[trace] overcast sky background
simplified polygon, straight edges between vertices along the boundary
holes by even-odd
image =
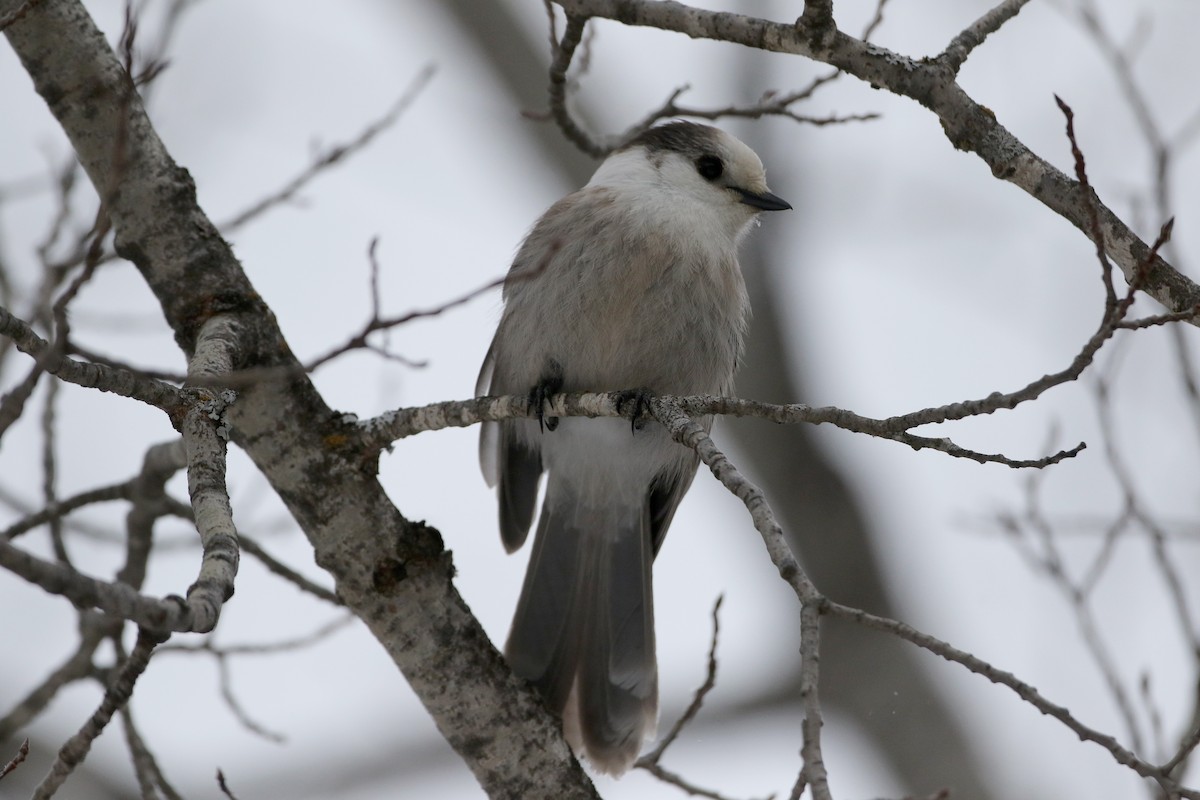
[[[186,16],[150,113],[172,156],[195,177],[202,206],[218,223],[297,174],[317,147],[347,140],[389,107],[427,63],[438,73],[398,124],[368,149],[232,239],[236,254],[302,360],[344,341],[369,315],[367,244],[377,236],[386,312],[435,307],[501,276],[531,222],[571,186],[563,186],[490,69],[434,1],[340,3],[205,0]],[[723,125],[763,152],[772,189],[797,207],[763,222],[788,232],[775,258],[796,368],[806,371],[813,396],[789,399],[881,417],[1016,388],[1065,366],[1096,326],[1104,297],[1091,244],[1070,225],[948,143],[934,117],[918,106],[845,78],[800,111],[807,114],[881,112],[877,122],[814,129],[783,120]],[[212,660],[162,653],[137,687],[133,711],[168,775],[187,797],[214,797],[217,765],[241,797],[481,797],[472,775],[452,756],[380,647],[353,625],[311,650],[233,662],[234,688],[255,722],[288,738],[284,745],[251,734],[221,704]],[[877,531],[904,620],[1019,675],[1088,724],[1128,741],[1102,679],[1083,651],[1068,604],[986,525],[997,512],[1019,508],[1024,474],[825,429],[821,441],[852,481]],[[655,573],[664,731],[703,678],[712,602],[724,592],[719,685],[709,702],[714,715],[798,667],[797,611],[738,501],[701,473],[675,521]],[[1102,59],[1061,5],[1036,0],[969,59],[960,82],[1033,150],[1068,172],[1072,162],[1053,92],[1072,104],[1093,183],[1105,201],[1150,240],[1161,221],[1131,207],[1150,179],[1149,155]],[[497,643],[505,637],[528,555],[505,556],[496,531],[494,502],[477,470],[475,429],[418,435],[382,459],[381,479],[403,514],[438,528],[455,557],[459,590]],[[1101,363],[1115,374],[1116,434],[1147,507],[1194,538],[1172,549],[1183,575],[1196,574],[1197,440],[1166,330],[1121,337]],[[748,103],[762,90],[799,87],[826,69],[793,57],[759,54],[772,81],[751,90],[737,83],[738,48],[600,21],[582,91],[609,133],[623,129],[686,82],[692,105]],[[929,657],[985,757],[999,797],[1145,797],[1142,785],[1105,753],[983,679]],[[395,407],[469,397],[500,308],[496,291],[461,308],[393,331],[391,349],[428,365],[416,370],[357,352],[321,369],[313,378],[331,406],[367,417]],[[1195,673],[1144,540],[1122,541],[1094,604],[1128,690],[1145,674],[1168,737],[1175,737],[1191,709]],[[1025,458],[1084,440],[1092,447],[1044,478],[1045,507],[1061,515],[1110,515],[1121,506],[1098,433],[1090,379],[1022,408],[936,430],[965,446]],[[694,729],[667,758],[671,769],[736,797],[788,792],[799,766],[800,719],[789,713]],[[68,386],[62,390],[61,496],[134,475],[146,446],[174,435],[161,412]],[[1104,20],[1124,38],[1140,13],[1152,23],[1137,72],[1165,132],[1174,132],[1197,107],[1196,5],[1185,0],[1103,0]],[[74,305],[73,329],[85,345],[139,364],[181,370],[184,364],[156,305],[132,264],[106,266]],[[0,708],[8,708],[71,650],[75,632],[71,606],[0,572]],[[312,631],[338,615],[245,560],[216,637],[223,644],[279,641]],[[43,173],[69,153],[64,139],[8,48],[0,48],[0,187]],[[242,454],[232,450],[231,489],[239,527],[290,564],[321,581],[306,542]],[[893,0],[876,40],[909,56],[932,55],[993,3],[979,0]],[[904,793],[848,723],[830,712],[823,734],[836,797],[896,796]],[[0,252],[26,289],[36,282],[32,250],[44,232],[52,201],[44,194],[0,206]],[[1199,148],[1177,161],[1175,264],[1188,272],[1200,223]],[[8,433],[0,450],[0,478],[7,490],[35,500],[40,486],[35,418]],[[97,705],[96,687],[79,685],[59,697],[41,723],[51,742],[65,740]],[[182,546],[152,562],[147,593],[180,593],[196,575],[198,553]],[[675,791],[639,773],[599,784],[605,798],[675,797]],[[88,758],[134,787],[120,732],[110,730]],[[92,575],[110,576],[121,555],[115,547],[78,542],[71,550]],[[1062,543],[1076,574],[1098,547],[1095,536],[1075,534]],[[875,3],[839,0],[838,21],[859,31]],[[112,40],[120,33],[120,2],[87,3]],[[118,531],[124,509],[112,505],[82,517]],[[755,12],[788,20],[800,3],[761,3]],[[522,2],[526,24],[543,36],[542,3]],[[163,541],[190,542],[186,528],[166,522]],[[352,794],[338,788],[354,773],[374,776]],[[28,367],[11,358],[4,389]],[[47,553],[43,535],[27,535],[22,545]]]

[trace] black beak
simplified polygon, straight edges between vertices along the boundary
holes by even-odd
[[[761,210],[773,211],[782,210],[791,210],[792,206],[785,200],[769,192],[757,193],[734,187],[741,196],[741,202]]]

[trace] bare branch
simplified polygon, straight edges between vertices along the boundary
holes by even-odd
[[[164,640],[161,635],[140,628],[136,646],[117,672],[114,679],[106,691],[100,706],[84,726],[63,745],[49,773],[33,794],[35,800],[50,798],[73,771],[86,757],[94,740],[102,733],[115,712],[126,706],[137,680],[147,667],[155,646]]]
[[[148,629],[163,631],[198,631],[197,612],[183,598],[176,596],[158,599],[141,595],[126,584],[108,582],[89,577],[62,565],[40,559],[0,539],[0,566],[53,594],[61,595],[79,606],[98,609],[136,623]],[[211,615],[204,614],[198,618],[206,623]]]
[[[225,776],[222,770],[219,767],[216,772],[216,778],[219,788],[223,795],[230,800],[237,800],[237,798],[228,786],[226,780]]]
[[[0,437],[21,417],[26,403],[33,393],[41,376],[45,372],[40,361],[35,363],[21,383],[0,397]]]
[[[213,636],[208,636],[200,644],[183,644],[167,645],[159,649],[159,653],[203,653],[212,656],[217,664],[220,693],[227,707],[235,717],[248,731],[269,741],[277,743],[286,742],[286,736],[270,730],[252,718],[233,691],[233,682],[229,661],[231,657],[250,655],[254,656],[288,654],[316,644],[358,620],[351,614],[344,614],[326,623],[307,635],[277,642],[222,646],[216,644]]]
[[[97,352],[72,341],[68,343],[68,354],[81,356],[91,362],[102,364],[117,369],[128,371],[140,376],[175,384],[183,384],[186,380],[186,375],[178,372],[172,372],[136,366]]]
[[[1116,325],[1117,329],[1135,330],[1172,324],[1178,322],[1192,322],[1200,316],[1200,306],[1191,309],[1178,312],[1172,312],[1131,320],[1123,320]]]
[[[458,297],[431,308],[414,310],[395,317],[385,317],[381,315],[376,277],[378,268],[375,259],[375,244],[373,241],[370,250],[372,269],[372,316],[361,330],[343,344],[308,362],[303,369],[307,372],[311,372],[328,362],[354,349],[370,348],[368,340],[371,334],[403,325],[418,319],[435,317],[460,306],[503,285],[505,281],[505,276],[495,279]],[[243,374],[238,378],[249,377]]]
[[[353,139],[345,143],[332,146],[316,158],[308,167],[282,187],[218,226],[224,235],[228,235],[275,207],[290,201],[314,179],[331,167],[363,150],[380,134],[392,127],[424,90],[436,72],[435,66],[431,64],[422,68],[397,100],[386,113],[368,125]]]
[[[819,617],[825,601],[792,553],[779,524],[761,491],[742,474],[715,445],[703,427],[675,407],[652,401],[650,410],[676,441],[696,451],[702,461],[725,487],[743,502],[762,538],[772,562],[785,582],[792,588],[801,604],[800,619],[802,669],[800,677],[800,692],[805,712],[803,726],[804,740],[801,753],[814,800],[831,800],[820,740],[822,721],[818,694],[819,674]]]
[[[755,119],[771,116],[785,117],[797,122],[820,126],[875,120],[881,116],[877,113],[842,115],[831,115],[820,117],[798,114],[792,108],[796,103],[809,97],[820,86],[839,76],[841,72],[835,72],[816,79],[805,89],[783,94],[772,92],[766,94],[756,103],[742,106],[734,105],[711,109],[684,106],[677,103],[678,98],[691,87],[684,86],[674,90],[662,106],[646,115],[642,120],[614,139],[612,144],[602,147],[606,152],[612,150],[615,145],[630,139],[647,129],[660,120],[678,117],[688,117],[713,121],[728,117]]]
[[[169,410],[181,403],[180,390],[168,384],[104,365],[79,362],[56,353],[52,345],[38,336],[28,324],[9,313],[7,309],[0,308],[0,335],[10,337],[21,351],[36,358],[46,371],[68,382],[87,388],[93,388],[138,400],[164,410]]]
[[[740,399],[711,396],[681,397],[661,396],[652,401],[676,408],[691,416],[714,414],[758,418],[779,424],[832,424],[842,429],[899,442],[915,449],[930,449],[983,463],[998,463],[1015,468],[1042,468],[1075,456],[1085,448],[1083,444],[1039,459],[1019,460],[1002,455],[983,453],[960,447],[949,439],[918,436],[907,431],[913,427],[974,415],[961,412],[962,403],[886,419],[869,418],[835,407],[813,407],[800,404],[778,405]],[[436,403],[416,408],[398,409],[358,423],[361,438],[359,445],[369,451],[383,449],[396,439],[448,427],[464,427],[486,421],[537,416],[526,396],[505,396]],[[615,417],[625,416],[618,403],[622,392],[561,395],[551,398],[547,411],[555,416]]]
[[[147,448],[140,473],[128,482],[128,498],[132,506],[126,516],[126,561],[115,577],[118,581],[139,590],[143,587],[153,542],[153,529],[158,520],[172,512],[172,502],[166,492],[166,484],[177,472],[187,466],[186,448],[180,438]]]
[[[715,687],[717,666],[716,653],[719,631],[719,611],[723,601],[723,594],[717,598],[712,610],[713,632],[710,646],[705,680],[695,693],[691,702],[681,717],[675,722],[666,736],[661,740],[653,751],[642,756],[636,761],[634,766],[648,771],[660,780],[676,787],[690,795],[710,798],[710,800],[729,800],[724,795],[698,786],[679,775],[662,767],[660,761],[665,752],[676,740],[685,727],[695,718],[702,706],[705,697]]]
[[[1089,230],[1101,268],[1102,279],[1105,287],[1106,307],[1106,317],[1118,303],[1113,283],[1110,264],[1106,255],[1106,248],[1104,234],[1100,224],[1097,208],[1099,201],[1098,197],[1088,181],[1085,158],[1078,144],[1074,127],[1074,111],[1056,94],[1055,101],[1066,119],[1066,132],[1074,161],[1076,176],[1084,196]]]
[[[15,704],[8,713],[0,718],[0,741],[4,740],[27,725],[42,712],[64,687],[92,675],[92,659],[97,648],[102,641],[120,632],[122,621],[90,611],[82,613],[80,624],[80,641],[75,651],[59,666],[43,679],[41,683]]]
[[[324,587],[315,583],[276,559],[268,553],[258,544],[253,540],[239,533],[239,543],[243,551],[255,558],[272,573],[293,584],[298,588],[322,600],[338,606],[344,606],[343,602],[335,593]]]
[[[678,737],[686,725],[691,722],[701,709],[705,697],[715,687],[717,667],[716,652],[719,635],[719,612],[724,598],[720,594],[714,604],[711,614],[713,631],[708,656],[705,680],[695,693],[693,699],[684,713],[676,722],[654,750],[638,759],[636,766],[643,767],[645,763],[657,762]]]
[[[586,154],[597,158],[603,156],[610,149],[596,141],[577,124],[567,108],[567,75],[573,56],[583,36],[588,17],[573,15],[568,12],[565,29],[560,41],[555,49],[555,56],[550,68],[549,87],[549,106],[551,114],[567,138]]]
[[[194,404],[185,415],[181,427],[188,463],[187,472],[189,493],[203,552],[200,574],[188,590],[188,605],[195,610],[197,630],[204,633],[216,625],[222,604],[232,596],[239,558],[238,542],[226,485],[226,452],[228,433],[223,415],[225,405],[233,400],[232,393],[226,390],[227,396]],[[217,316],[209,319],[201,329],[196,350],[189,365],[189,375],[200,379],[227,375],[232,371],[236,325],[230,317]]]
[[[217,665],[219,690],[224,703],[241,725],[249,732],[267,741],[277,744],[286,743],[287,739],[285,735],[271,730],[254,720],[238,699],[233,690],[231,673],[226,659],[218,657],[216,661]]]
[[[163,654],[174,653],[207,653],[220,660],[236,656],[257,656],[286,654],[309,647],[328,638],[337,632],[354,624],[356,617],[352,614],[344,613],[323,624],[312,631],[304,635],[272,642],[260,642],[232,645],[217,645],[211,633],[199,643],[175,643],[162,646],[159,651]]]
[[[61,518],[78,509],[92,504],[124,499],[128,499],[130,484],[126,481],[121,483],[96,488],[54,503],[22,519],[0,532],[0,538],[10,540],[55,518]]]
[[[1016,15],[1029,0],[1004,0],[997,5],[956,36],[937,59],[944,64],[956,75],[973,50],[983,43],[987,37],[998,30],[1004,24]]]
[[[878,0],[875,12],[872,18],[865,27],[860,37],[864,41],[870,41],[873,35],[882,24],[884,20],[884,13],[888,0]]]
[[[709,800],[733,800],[727,796],[715,791],[701,787],[691,782],[681,775],[665,768],[657,760],[651,761],[646,761],[644,756],[635,763],[635,767],[643,769],[651,774],[660,781],[675,787],[690,796],[709,798]]]
[[[9,760],[3,768],[0,768],[0,780],[18,768],[24,762],[28,755],[29,751],[29,741],[26,737],[22,742],[13,758]]]
[[[883,421],[885,425],[899,425],[904,430],[924,424],[945,422],[983,414],[989,414],[1001,409],[1010,409],[1035,399],[1049,389],[1077,379],[1092,363],[1097,352],[1113,334],[1128,311],[1146,273],[1146,268],[1157,256],[1157,252],[1170,237],[1173,221],[1169,220],[1163,227],[1138,271],[1125,296],[1112,304],[1107,304],[1101,323],[1066,369],[1042,377],[1015,391],[1007,393],[994,392],[986,398],[961,402],[890,418]]]
[[[899,637],[948,661],[956,663],[996,684],[1007,687],[1040,712],[1057,720],[1067,727],[1083,741],[1090,741],[1104,748],[1116,762],[1130,768],[1141,776],[1156,781],[1168,795],[1192,799],[1200,798],[1200,792],[1181,788],[1164,768],[1153,765],[1139,758],[1136,754],[1119,744],[1115,738],[1084,725],[1065,708],[1049,701],[1032,686],[978,658],[930,635],[921,632],[904,623],[870,614],[864,611],[827,601],[824,613]]]
[[[121,714],[125,736],[134,766],[136,775],[143,798],[155,798],[160,794],[167,800],[184,800],[168,781],[162,771],[155,757],[148,747],[134,724],[128,704],[121,709]]]

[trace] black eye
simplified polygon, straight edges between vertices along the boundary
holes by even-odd
[[[719,157],[712,155],[704,155],[696,160],[696,167],[699,174],[705,179],[709,181],[713,181],[722,176],[724,169],[723,163]]]

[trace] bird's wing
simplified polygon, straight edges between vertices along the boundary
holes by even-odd
[[[498,422],[483,422],[481,428],[479,453],[482,472],[488,485],[498,487],[499,505],[499,518],[502,541],[508,552],[513,552],[524,543],[532,522],[540,478],[543,471],[540,452],[528,443],[531,438],[519,436],[518,426],[534,424],[528,420],[505,420]],[[476,387],[476,396],[483,396],[492,392],[497,384],[504,385],[498,374],[496,348],[495,339],[483,363]]]
[[[648,499],[649,529],[653,548],[652,552],[656,556],[665,538],[668,528],[679,505],[693,480],[699,460],[697,455],[688,468],[674,474],[663,473],[652,483]]]

